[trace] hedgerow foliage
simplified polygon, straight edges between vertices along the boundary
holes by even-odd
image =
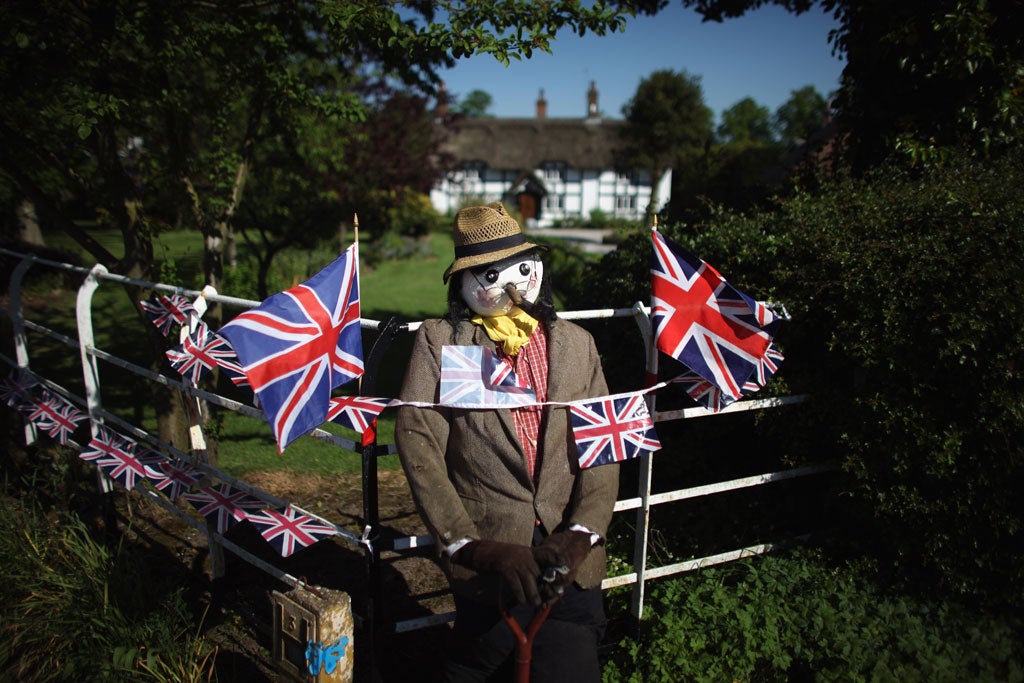
[[[1017,632],[1019,621],[971,612],[953,603],[882,592],[865,579],[857,565],[830,566],[827,560],[814,552],[795,551],[779,556],[768,556],[716,567],[654,584],[642,628],[642,643],[628,638],[619,643],[605,664],[602,677],[606,683],[692,681],[1024,681],[1023,654]]]
[[[835,459],[849,476],[839,494],[852,504],[837,536],[873,553],[909,585],[1024,607],[1024,570],[1019,562],[1024,511],[1020,495],[1024,479],[1024,385],[1017,379],[1024,362],[1024,213],[1024,166],[1019,157],[985,164],[963,163],[930,170],[880,170],[865,178],[836,181],[814,195],[798,192],[771,210],[749,215],[714,211],[704,225],[671,227],[665,230],[754,298],[782,301],[793,316],[777,338],[787,356],[776,382],[814,397],[807,406],[791,411],[787,431],[801,433],[807,453],[792,452],[793,460]],[[639,235],[588,272],[580,291],[611,292],[615,302],[648,301],[648,238]]]

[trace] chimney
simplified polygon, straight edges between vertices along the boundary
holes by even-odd
[[[449,113],[449,96],[446,90],[445,82],[441,82],[436,97],[436,103],[434,111],[435,118],[444,119]]]
[[[588,107],[587,108],[587,118],[595,118],[599,117],[598,102],[598,93],[595,82],[591,80],[587,96]]]
[[[536,119],[546,119],[547,113],[547,102],[544,96],[544,90],[541,88],[536,104]]]

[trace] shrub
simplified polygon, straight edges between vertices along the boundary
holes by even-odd
[[[1014,295],[1024,289],[1024,169],[1019,158],[985,166],[960,164],[921,175],[885,170],[863,181],[841,183],[819,198],[802,194],[783,204],[773,227],[789,236],[777,266],[779,288],[793,313],[791,357],[804,357],[789,376],[815,394],[814,411],[808,413],[853,479],[851,488],[870,527],[863,538],[910,583],[1018,606],[1024,605],[1024,573],[1018,560],[1024,513],[1017,499],[1024,480],[1024,387],[1013,380],[1024,363],[1024,302]]]
[[[1024,302],[1016,294],[1024,290],[1024,168],[1019,156],[983,165],[967,162],[925,171],[882,169],[864,178],[836,181],[816,195],[798,192],[769,210],[746,214],[713,210],[705,224],[668,226],[665,231],[717,268],[731,282],[755,298],[782,301],[794,316],[776,338],[786,355],[780,374],[762,391],[771,393],[782,380],[795,392],[812,394],[812,402],[779,422],[788,434],[800,435],[791,460],[837,459],[849,476],[840,493],[849,504],[841,537],[878,556],[904,585],[1024,607],[1024,567],[1019,563],[1024,515],[1018,500],[1024,477],[1024,386],[1014,380],[1024,363]],[[637,235],[585,273],[576,300],[588,308],[599,293],[607,306],[649,300],[649,238]]]
[[[1024,681],[1023,654],[1018,636],[1019,622],[970,611],[955,604],[887,594],[872,586],[862,565],[831,566],[819,553],[796,549],[778,556],[754,558],[653,584],[639,641],[627,638],[619,643],[604,667],[604,682],[744,681]]]

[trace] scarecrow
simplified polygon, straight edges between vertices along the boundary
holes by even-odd
[[[447,317],[425,321],[418,330],[400,399],[421,404],[398,409],[395,440],[419,512],[437,541],[440,561],[454,593],[456,616],[445,672],[447,681],[510,680],[517,640],[504,616],[525,628],[541,610],[551,609],[532,641],[530,681],[600,681],[597,647],[606,626],[600,584],[606,573],[605,535],[617,496],[618,470],[616,464],[580,470],[568,410],[561,403],[609,394],[592,336],[577,325],[556,317],[539,247],[526,240],[517,221],[498,203],[461,209],[454,219],[455,259],[442,276],[449,289]],[[473,410],[439,405],[441,362],[444,346],[482,346],[510,366],[518,381],[535,391],[536,401],[522,407]]]

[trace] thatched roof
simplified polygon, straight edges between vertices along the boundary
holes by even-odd
[[[445,151],[453,155],[459,162],[482,161],[493,169],[516,171],[540,168],[546,162],[559,162],[576,169],[603,170],[614,166],[614,150],[619,144],[619,132],[623,125],[623,121],[594,118],[588,119],[469,118],[458,121],[449,131]]]

